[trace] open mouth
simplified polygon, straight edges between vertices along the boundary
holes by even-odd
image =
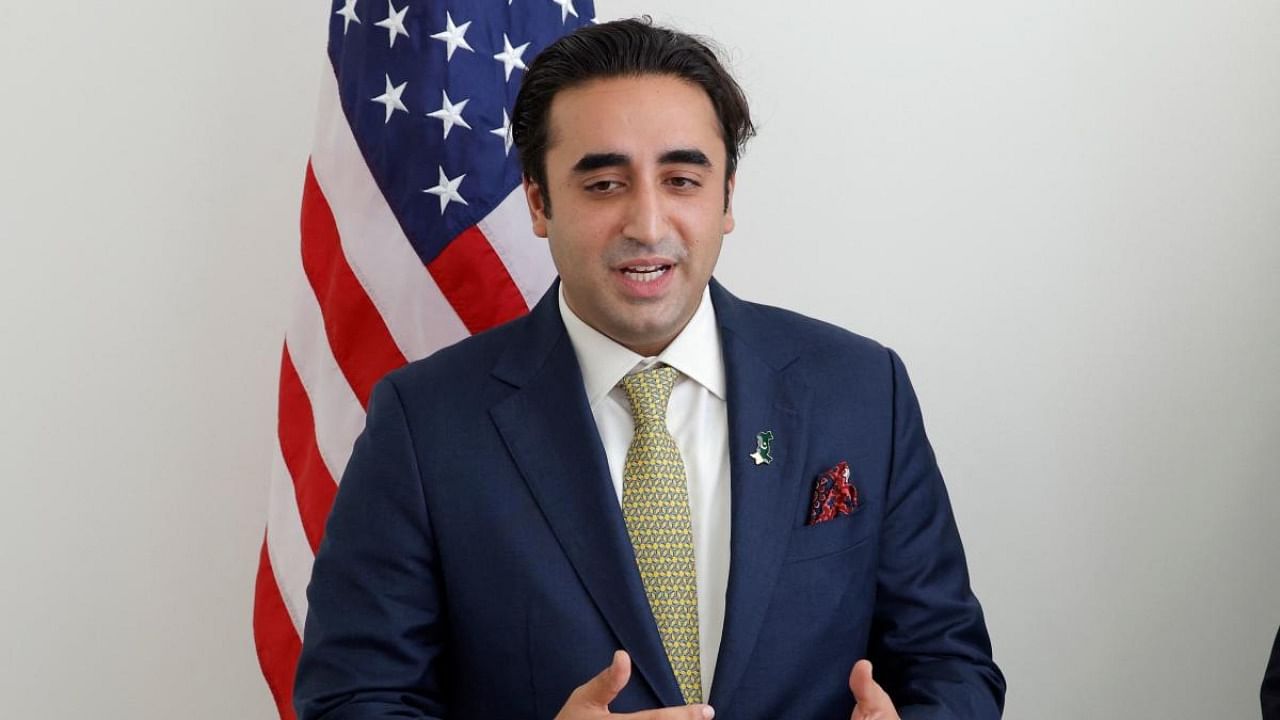
[[[641,283],[652,282],[662,277],[671,269],[672,265],[636,265],[622,268],[621,271],[627,278]]]

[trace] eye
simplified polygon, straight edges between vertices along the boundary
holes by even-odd
[[[681,176],[676,176],[669,179],[668,183],[679,189],[691,189],[701,187],[701,183],[697,180],[693,178]]]
[[[621,187],[622,183],[616,180],[600,180],[590,183],[585,186],[585,190],[590,193],[602,194],[610,192]]]

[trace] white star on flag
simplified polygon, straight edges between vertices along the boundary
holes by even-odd
[[[446,91],[442,91],[443,103],[441,109],[428,113],[429,117],[440,119],[444,125],[444,138],[448,137],[450,131],[454,125],[459,125],[467,129],[471,129],[470,125],[464,120],[461,113],[470,99],[464,99],[455,105],[451,102]]]
[[[517,47],[513,48],[507,35],[503,32],[504,51],[493,56],[495,60],[502,62],[505,69],[506,80],[509,81],[511,75],[514,68],[527,69],[525,64],[522,59],[523,54],[531,43],[525,43]]]
[[[458,47],[474,52],[473,48],[469,45],[465,38],[465,34],[472,21],[466,22],[460,25],[455,25],[448,10],[446,16],[446,29],[429,37],[445,42],[447,47],[447,61],[451,59],[454,52]]]
[[[409,38],[409,35],[404,25],[404,18],[409,9],[407,5],[401,11],[396,11],[391,0],[388,0],[388,17],[380,22],[375,23],[375,26],[386,28],[389,32],[389,46],[394,48],[394,43],[398,34]]]
[[[440,210],[442,215],[450,202],[457,202],[463,205],[468,205],[466,201],[458,192],[458,187],[466,176],[466,173],[453,179],[449,179],[441,166],[439,172],[439,181],[437,186],[422,191],[440,197]]]
[[[384,123],[388,123],[395,110],[399,110],[408,112],[407,108],[401,100],[401,97],[407,85],[407,80],[394,88],[388,74],[386,77],[385,93],[372,99],[372,101],[380,103],[384,105],[386,111]]]
[[[503,123],[502,127],[490,130],[489,132],[504,139],[504,154],[508,155],[513,143],[510,120],[507,112],[504,108],[503,113]]]
[[[573,15],[574,17],[578,17],[578,14],[573,4],[573,0],[553,0],[554,3],[561,6],[562,12],[562,23],[566,22],[569,15]]]
[[[359,0],[345,0],[344,7],[334,13],[344,18],[344,35],[345,35],[352,21],[358,23],[362,22],[356,14],[355,7]]]

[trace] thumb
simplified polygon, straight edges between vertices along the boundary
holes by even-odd
[[[576,690],[574,694],[578,696],[580,700],[593,709],[607,710],[607,706],[617,695],[628,682],[631,670],[631,665],[629,656],[625,651],[619,650],[614,653],[611,664],[600,673]]]
[[[863,659],[856,662],[849,677],[849,685],[858,706],[867,710],[876,709],[889,701],[887,693],[873,680],[872,665],[868,660]],[[892,707],[890,702],[888,707]]]

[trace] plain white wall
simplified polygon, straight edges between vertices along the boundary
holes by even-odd
[[[744,157],[736,201],[738,229],[727,243],[719,275],[736,292],[834,321],[896,347],[908,361],[951,492],[998,657],[1010,680],[1008,718],[1257,718],[1257,686],[1280,615],[1280,44],[1280,4],[1251,0],[813,4],[617,0],[598,3],[601,19],[643,13],[719,39],[751,97],[761,132]],[[280,346],[290,291],[280,283],[297,254],[297,212],[322,60],[327,3],[198,4],[138,2],[15,4],[0,29],[0,240],[0,480],[0,715],[29,718],[272,718],[270,698],[257,673],[250,632],[252,585],[262,528]]]

